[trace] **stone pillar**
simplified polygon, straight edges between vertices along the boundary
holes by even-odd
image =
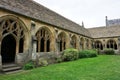
[[[86,47],[86,40],[85,38],[83,50],[84,49],[85,51]]]
[[[37,41],[35,36],[33,36],[32,39],[32,60],[35,61],[36,61],[37,57],[36,51]]]
[[[106,40],[103,40],[103,49],[107,48],[107,44]]]
[[[80,40],[78,43],[78,50],[81,50],[80,44]]]
[[[40,47],[41,41],[41,40],[42,39],[38,38],[38,44],[35,45],[38,46],[38,52],[40,52],[41,46]]]
[[[69,48],[73,48],[72,41],[72,34],[69,34]]]
[[[58,56],[60,52],[60,40],[58,40],[58,30],[59,29],[55,28],[55,51]]]
[[[92,49],[95,49],[96,44],[93,42],[92,43]]]
[[[47,39],[44,39],[44,52],[47,52],[46,46],[47,44]]]
[[[31,42],[32,50],[32,61],[36,61],[37,59],[36,46],[37,46],[36,43],[37,45],[37,40],[35,34],[35,26],[36,26],[34,21],[31,21],[31,31],[32,43]]]
[[[56,52],[58,53],[60,50],[60,42],[56,41]]]

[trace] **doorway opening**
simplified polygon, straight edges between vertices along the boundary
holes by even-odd
[[[6,63],[14,63],[15,61],[16,47],[16,42],[15,38],[11,35],[7,35],[7,36],[3,38],[1,48],[2,64],[3,62],[3,64]]]

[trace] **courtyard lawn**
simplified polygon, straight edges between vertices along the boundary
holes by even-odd
[[[32,70],[24,71],[19,73],[13,74],[4,75],[0,75],[0,80],[120,80],[120,56],[112,55],[108,56],[106,55],[102,55],[104,56],[100,56],[93,58],[89,58],[81,59],[74,61],[69,62],[65,62],[58,64],[50,65],[46,67],[38,68]]]

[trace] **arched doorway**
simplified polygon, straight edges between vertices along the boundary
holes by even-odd
[[[11,35],[7,35],[7,36],[3,38],[1,48],[2,64],[3,62],[3,64],[6,63],[11,63],[15,61],[16,47],[16,42],[15,38]]]
[[[23,49],[28,49],[24,47],[27,47],[24,45],[29,43],[27,42],[26,41],[27,38],[24,36],[28,35],[28,33],[27,35],[28,31],[25,25],[19,18],[14,16],[8,15],[9,16],[4,16],[0,17],[0,44],[1,42],[0,47],[0,51],[1,59],[2,63],[11,63],[16,62],[18,61],[18,57],[17,55],[21,54],[19,53],[24,53],[25,50]],[[16,56],[16,60],[15,58]],[[20,62],[20,59],[19,60]]]

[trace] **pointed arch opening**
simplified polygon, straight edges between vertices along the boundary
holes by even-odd
[[[57,38],[58,42],[58,45],[59,51],[62,51],[66,49],[66,34],[63,32],[61,32],[58,36],[58,40]]]
[[[115,41],[116,40],[108,40],[107,43],[107,48],[111,48],[117,50],[117,45]]]
[[[25,25],[20,19],[16,17],[11,15],[6,15],[8,16],[2,16],[0,19],[0,40],[1,44],[0,46],[0,50],[2,57],[3,64],[5,61],[5,63],[8,62],[14,62],[15,58],[15,54],[19,53],[23,53],[24,51],[24,45],[25,31],[27,34],[27,29]],[[8,58],[8,59],[10,61],[4,60]],[[5,46],[9,48],[7,48],[3,47]],[[6,52],[4,51],[6,48]],[[12,50],[9,50],[10,49]]]
[[[51,50],[50,51],[51,47],[50,49],[51,45],[50,47],[52,34],[48,28],[42,28],[40,29],[39,30],[36,34],[37,40],[37,52],[50,52]]]
[[[80,46],[83,51],[84,49],[84,39],[82,38],[80,38]]]
[[[15,62],[16,46],[16,41],[14,37],[12,37],[14,36],[10,34],[10,35],[5,36],[2,41],[1,50],[2,61],[3,65],[4,63],[8,63]]]
[[[77,38],[74,34],[74,36],[72,36],[71,41],[72,48],[77,48]]]
[[[101,41],[95,41],[95,48],[98,49],[103,50],[103,46]]]

